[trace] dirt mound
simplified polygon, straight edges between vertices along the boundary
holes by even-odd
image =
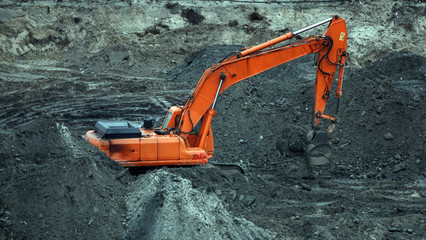
[[[0,189],[0,201],[1,239],[68,239],[73,238],[98,239],[121,238],[123,231],[123,223],[121,219],[126,210],[124,202],[124,194],[125,186],[114,178],[122,168],[107,157],[88,145],[83,139],[73,133],[65,126],[49,118],[40,118],[18,129],[2,130],[1,134]]]
[[[351,174],[359,178],[386,178],[390,177],[407,181],[424,175],[423,170],[426,166],[424,159],[425,154],[424,148],[426,128],[425,115],[426,62],[426,58],[407,52],[398,52],[381,59],[361,70],[347,72],[344,90],[343,102],[340,115],[341,125],[334,138],[335,156],[336,163],[344,169],[353,169]]]
[[[339,106],[340,123],[332,136],[333,149],[332,166],[317,169],[317,173],[338,176],[345,173],[355,178],[415,178],[422,174],[420,168],[423,164],[425,133],[424,115],[418,113],[425,112],[424,98],[425,80],[425,58],[408,52],[398,52],[380,60],[363,69],[347,68],[344,81],[343,96]],[[217,106],[218,113],[213,121],[216,151],[213,160],[225,163],[236,163],[249,167],[273,169],[278,165],[300,165],[304,162],[303,151],[306,146],[306,136],[312,123],[311,103],[315,70],[312,56],[306,56],[268,71],[238,84],[224,92],[219,98]],[[174,79],[185,79],[189,75],[200,75],[200,64],[217,61],[215,54],[207,54],[212,50],[208,48],[188,56],[185,62],[189,63]],[[326,111],[335,114],[337,104],[335,100],[330,100]],[[347,171],[354,168],[356,171]]]
[[[272,239],[276,234],[258,227],[251,222],[243,218],[235,216],[227,210],[222,201],[212,189],[200,188],[194,188],[196,184],[187,179],[166,170],[158,170],[145,175],[139,178],[133,185],[132,193],[128,196],[127,200],[129,212],[129,224],[126,237],[128,239],[162,239],[166,238],[173,239]]]

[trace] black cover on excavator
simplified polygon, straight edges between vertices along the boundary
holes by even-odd
[[[127,121],[99,121],[95,124],[96,130],[96,131],[100,133],[101,134],[103,138],[108,139],[129,138],[138,138],[142,135],[140,130],[138,127]]]

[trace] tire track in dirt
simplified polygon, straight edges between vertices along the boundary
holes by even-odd
[[[181,88],[171,88],[177,83],[161,78],[152,78],[118,74],[103,74],[87,73],[73,69],[59,68],[38,65],[33,68],[29,64],[19,71],[8,64],[1,62],[0,68],[7,69],[8,72],[0,72],[0,80],[8,90],[0,94],[3,103],[0,107],[0,127],[19,127],[25,123],[33,121],[43,115],[52,116],[78,130],[84,131],[93,126],[94,122],[103,119],[126,119],[132,121],[141,121],[146,117],[151,117],[160,122],[171,105],[182,105],[190,92],[183,82]],[[40,77],[39,72],[44,72],[44,76]]]

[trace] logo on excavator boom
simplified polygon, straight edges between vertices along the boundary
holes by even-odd
[[[343,32],[341,32],[339,39],[341,41],[343,41],[345,36],[345,33]]]
[[[193,158],[191,159],[195,160],[204,159],[207,157],[207,154],[204,152],[198,152],[193,154]]]

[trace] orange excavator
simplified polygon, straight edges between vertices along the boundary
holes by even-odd
[[[327,128],[332,131],[337,118],[324,112],[336,71],[338,72],[336,94],[338,101],[341,96],[344,67],[347,56],[347,31],[345,21],[337,15],[297,31],[284,34],[279,37],[259,45],[243,49],[209,68],[204,73],[184,106],[172,106],[167,113],[161,126],[154,128],[151,120],[145,120],[142,128],[125,121],[98,121],[95,126],[96,130],[89,130],[85,136],[90,142],[104,152],[111,158],[125,167],[176,165],[189,165],[206,164],[213,155],[214,147],[211,123],[216,112],[215,107],[219,95],[228,88],[238,82],[282,64],[311,53],[316,53],[316,76],[314,90],[314,106],[313,127],[317,129],[322,119],[330,119],[332,124]],[[329,24],[326,30],[322,36],[311,36],[285,46],[272,47],[276,44],[292,38],[306,31],[324,24]],[[326,131],[317,131],[316,138],[328,142]]]

